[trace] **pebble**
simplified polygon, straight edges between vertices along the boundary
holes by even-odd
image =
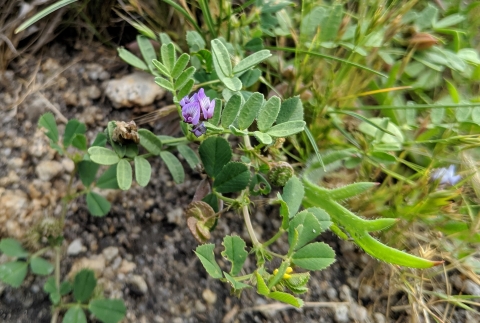
[[[342,304],[335,308],[334,318],[335,322],[340,323],[346,323],[350,321],[349,316],[348,317],[349,310],[347,306]]]
[[[69,158],[65,158],[61,160],[61,163],[65,171],[70,173],[74,170],[75,166],[74,162]]]
[[[195,308],[197,312],[205,312],[207,309],[205,305],[199,300],[196,300],[195,303]]]
[[[48,161],[43,161],[41,162],[36,166],[35,171],[39,179],[43,181],[49,181],[56,176],[60,174],[63,170],[62,164],[56,161],[46,160]]]
[[[352,304],[351,314],[351,318],[355,320],[357,322],[366,322],[368,319],[368,312],[366,308],[362,306],[355,303],[356,304]]]
[[[165,95],[166,91],[155,83],[153,78],[150,74],[143,72],[135,72],[118,79],[110,80],[105,82],[105,93],[112,103],[112,105],[116,108],[139,106],[146,106],[151,104],[156,100],[163,98]]]
[[[102,255],[103,254],[108,264],[109,263],[119,254],[119,250],[117,247],[111,246],[106,248],[102,251]]]
[[[79,101],[77,93],[73,92],[66,92],[63,94],[63,98],[67,106],[77,106]]]
[[[183,212],[183,208],[181,208],[180,207],[172,210],[167,213],[167,219],[169,223],[173,223],[179,225],[179,226],[183,224],[184,222]]]
[[[147,284],[143,278],[144,277],[142,277],[138,275],[133,275],[127,279],[127,283],[129,287],[132,291],[133,292],[140,295],[144,295],[148,292],[148,288]]]
[[[101,94],[101,90],[96,86],[95,85],[91,85],[86,88],[86,93],[87,97],[93,100],[100,98]]]
[[[111,266],[112,269],[115,270],[119,268],[122,262],[122,258],[119,256],[117,256],[112,263]]]
[[[136,264],[132,262],[126,261],[128,260],[123,259],[123,260],[119,269],[118,270],[119,273],[126,274],[131,272],[136,269]]]
[[[332,287],[331,287],[326,290],[326,294],[329,300],[334,301],[338,300],[337,297],[338,297],[338,293],[336,289]]]
[[[480,296],[480,286],[471,280],[469,279],[468,279],[463,282],[464,292],[467,294],[476,296]]]
[[[339,290],[340,290],[340,299],[343,301],[347,301],[348,303],[351,299],[351,292],[350,288],[346,285],[342,285]]]
[[[13,158],[9,159],[7,163],[8,163],[8,168],[11,170],[16,170],[18,171],[23,165],[24,161],[22,158],[18,158],[17,156],[17,158]]]
[[[210,289],[206,289],[202,292],[202,296],[205,301],[209,304],[211,305],[215,303],[217,299],[217,295],[212,291]]]
[[[69,245],[67,249],[67,254],[72,256],[77,255],[86,249],[83,245],[81,239],[78,238],[78,239],[73,240]]]
[[[81,258],[75,261],[71,268],[71,269],[68,275],[68,276],[71,280],[77,272],[82,269],[87,268],[93,270],[98,277],[101,276],[102,273],[105,269],[105,260],[103,256],[104,255],[99,255],[89,258]]]
[[[376,312],[374,313],[373,314],[373,319],[375,323],[386,323],[386,319],[384,315],[382,313]]]

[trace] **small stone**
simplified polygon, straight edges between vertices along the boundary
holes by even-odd
[[[148,291],[148,287],[145,281],[141,276],[137,275],[132,275],[132,276],[128,278],[127,283],[132,292],[133,292],[140,295],[145,295]]]
[[[112,246],[105,248],[102,252],[107,262],[108,263],[109,263],[118,255],[119,251],[120,250],[116,247]]]
[[[111,265],[111,268],[115,270],[119,268],[122,262],[122,258],[119,256],[117,256],[114,260]]]
[[[184,223],[183,210],[182,208],[175,208],[167,213],[167,218],[169,223],[173,223],[179,225],[179,226],[183,224]]]
[[[23,166],[24,160],[21,158],[16,157],[18,158],[13,158],[9,159],[7,163],[8,163],[8,168],[12,170],[17,170],[19,169]]]
[[[340,288],[340,299],[343,301],[347,301],[348,303],[351,299],[351,292],[350,288],[346,285],[342,285]]]
[[[462,278],[457,274],[455,274],[450,277],[450,281],[456,289],[460,291],[461,290],[463,289],[463,283]]]
[[[375,323],[386,323],[386,319],[384,315],[382,313],[376,312],[374,313],[373,314],[373,319]]]
[[[90,258],[82,258],[75,261],[68,275],[69,279],[72,279],[77,272],[82,269],[87,268],[93,270],[97,276],[98,277],[100,276],[105,269],[105,260],[103,256],[104,255],[100,255]]]
[[[366,308],[360,305],[356,304],[352,304],[352,309],[351,313],[352,319],[353,319],[357,322],[366,322],[368,319],[368,312]]]
[[[363,299],[371,299],[371,298],[373,294],[373,289],[371,285],[365,284],[361,284],[363,285],[360,285],[358,293],[359,293],[359,297],[360,297]]]
[[[335,308],[334,318],[335,322],[340,323],[345,323],[350,322],[350,320],[348,314],[349,310],[347,306],[342,304]]]
[[[195,308],[197,312],[205,312],[207,309],[205,305],[199,300],[196,300],[195,303]]]
[[[70,173],[74,170],[75,166],[74,162],[69,158],[66,158],[62,159],[61,163],[65,171],[69,172]]]
[[[63,98],[67,106],[78,106],[78,97],[77,93],[73,92],[66,92],[63,94]]]
[[[467,294],[476,296],[480,296],[480,286],[471,280],[469,279],[468,279],[463,282],[464,292]]]
[[[154,81],[153,77],[149,74],[144,72],[135,72],[119,79],[106,81],[105,84],[105,95],[111,100],[112,104],[115,108],[138,106],[146,106],[151,104],[156,100],[163,98],[166,92],[163,88],[159,87]]]
[[[57,70],[60,66],[59,62],[56,60],[52,58],[48,58],[41,66],[41,70],[44,72],[48,72]]]
[[[182,323],[184,322],[182,318],[178,317],[177,317],[173,319],[172,323]]]
[[[49,181],[56,176],[60,174],[63,170],[62,164],[56,161],[41,161],[36,167],[35,171],[39,179],[43,181]]]
[[[329,300],[333,301],[338,300],[338,293],[336,289],[331,287],[326,290],[326,294]]]
[[[217,298],[217,296],[214,292],[209,289],[205,289],[202,293],[202,296],[205,301],[209,304],[212,305],[216,302]]]
[[[126,261],[128,260],[123,259],[123,260],[119,269],[118,268],[118,272],[123,274],[127,274],[131,272],[136,269],[136,264],[132,262]]]
[[[96,86],[95,85],[91,85],[86,88],[86,91],[87,97],[93,100],[100,98],[101,94],[101,90]]]
[[[78,238],[78,239],[73,240],[69,245],[67,249],[67,254],[72,256],[77,255],[83,251],[84,251],[85,248],[82,243],[81,239]]]

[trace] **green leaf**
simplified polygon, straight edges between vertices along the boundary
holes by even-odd
[[[173,178],[176,184],[177,183],[183,183],[185,175],[183,167],[179,160],[171,153],[167,151],[161,151],[160,156],[165,163]]]
[[[96,318],[97,318],[104,323],[117,323],[121,321],[125,317],[126,313],[126,308],[122,299],[96,299],[89,302],[89,311],[94,314]]]
[[[342,200],[354,197],[361,194],[374,187],[379,185],[378,183],[370,182],[360,182],[351,184],[338,188],[334,189],[328,191],[328,196],[335,200]]]
[[[433,27],[435,29],[441,29],[453,26],[454,25],[458,24],[466,19],[467,18],[463,15],[459,14],[453,14],[444,18],[437,22],[434,22]]]
[[[224,166],[221,171],[215,179],[213,187],[217,192],[222,193],[228,193],[237,192],[244,189],[248,185],[250,177],[250,172],[248,168],[245,164],[238,162],[230,162]]]
[[[404,137],[402,131],[392,122],[388,122],[388,125],[385,127],[381,127],[384,120],[383,118],[368,118],[368,123],[365,119],[358,127],[360,131],[373,137],[375,137],[378,131],[384,132],[388,131],[389,133],[382,134],[380,140],[384,143],[403,143]]]
[[[322,242],[316,242],[307,245],[299,250],[293,254],[292,259],[295,264],[300,267],[304,269],[311,270],[321,270],[326,268],[332,264],[335,260],[335,253],[331,247],[326,244]]]
[[[257,293],[261,295],[267,296],[270,294],[270,290],[266,284],[263,278],[258,272],[258,269],[255,273],[257,281]]]
[[[49,296],[49,297],[53,305],[54,304],[55,305],[59,303],[61,296],[58,292],[56,288],[55,278],[52,276],[48,278],[43,287],[43,290],[50,295]]]
[[[272,55],[269,50],[261,50],[257,52],[256,52],[241,60],[233,69],[233,73],[236,74],[243,72],[255,66]]]
[[[185,69],[190,59],[190,57],[188,54],[184,53],[178,58],[177,62],[176,62],[171,74],[171,77],[175,79],[179,77]]]
[[[305,193],[303,184],[298,177],[292,176],[288,181],[283,189],[282,200],[286,202],[288,206],[289,212],[289,218],[292,218],[296,214],[302,203],[303,198]]]
[[[322,209],[318,207],[311,207],[305,210],[313,214],[319,222],[321,228],[320,231],[323,232],[330,228],[332,224],[329,214]]]
[[[80,150],[85,151],[87,150],[87,139],[85,135],[83,134],[78,134],[78,133],[74,135],[72,142],[71,141],[72,146]]]
[[[146,129],[139,129],[138,132],[140,139],[140,144],[149,152],[155,155],[159,155],[162,150],[162,144],[160,139],[154,134],[150,131]]]
[[[262,39],[257,37],[255,38],[253,38],[246,43],[244,47],[245,50],[254,51],[258,51],[263,49],[264,48]]]
[[[69,308],[67,312],[66,312],[62,321],[62,323],[87,323],[87,320],[84,312],[80,305],[76,305],[74,306]]]
[[[229,53],[227,49],[223,43],[219,39],[215,39],[211,41],[211,45],[214,63],[216,63],[215,67],[217,74],[221,74],[227,77],[232,77],[232,67]]]
[[[134,158],[138,155],[139,151],[138,144],[137,144],[133,142],[127,142],[125,145],[126,150],[125,152],[125,156],[130,158]]]
[[[32,257],[30,260],[30,266],[33,273],[40,275],[48,275],[52,273],[54,269],[54,267],[51,263],[44,259],[40,257]]]
[[[157,69],[160,73],[167,77],[170,77],[170,74],[167,68],[159,61],[155,59],[152,62],[153,64]]]
[[[22,246],[18,241],[12,238],[5,238],[1,240],[0,241],[0,251],[6,255],[12,257],[19,257],[23,258],[28,256],[29,254]]]
[[[91,297],[95,287],[97,283],[94,272],[89,269],[82,269],[75,275],[73,285],[73,294],[76,301],[81,302],[85,302]]]
[[[118,162],[117,169],[117,179],[119,188],[123,190],[127,190],[131,187],[132,181],[132,168],[130,164],[127,160],[123,159],[122,159]]]
[[[150,39],[145,36],[141,35],[138,35],[136,39],[141,53],[145,62],[147,63],[148,68],[152,73],[154,70],[154,66],[152,62],[153,60],[157,58],[156,52],[150,40]]]
[[[215,259],[213,251],[216,245],[213,244],[204,244],[196,247],[195,253],[210,276],[214,278],[219,279],[223,277],[222,272],[220,268]]]
[[[432,26],[435,21],[436,21],[438,13],[438,10],[433,4],[429,3],[428,4],[424,10],[418,14],[417,18],[415,19],[415,23],[417,27],[421,30],[426,29]]]
[[[52,113],[49,112],[44,114],[39,118],[38,125],[39,127],[43,127],[47,130],[46,135],[52,142],[57,143],[59,138],[58,137],[58,130],[56,122],[54,117]]]
[[[176,60],[176,55],[175,48],[172,42],[167,44],[162,44],[161,49],[161,56],[163,65],[166,67],[169,72],[171,72],[175,64]]]
[[[21,285],[25,278],[27,274],[28,268],[28,262],[14,261],[16,262],[8,262],[0,265],[0,280],[13,287],[17,288]]]
[[[271,189],[271,187],[269,183],[263,176],[258,173],[253,176],[249,186],[250,192],[253,196],[256,196],[261,194],[266,195],[270,193]]]
[[[280,111],[277,116],[276,123],[279,124],[289,121],[303,121],[304,116],[303,107],[302,103],[299,96],[295,96],[284,101],[281,105]]]
[[[343,5],[337,4],[331,7],[329,15],[322,22],[320,28],[320,37],[319,41],[323,42],[330,41],[334,41],[337,37],[340,26],[342,22],[343,14]]]
[[[61,283],[60,288],[60,293],[61,295],[65,295],[71,292],[72,288],[73,288],[72,284],[68,281],[65,281]]]
[[[222,81],[227,88],[233,91],[240,91],[242,87],[242,83],[240,79],[237,77],[228,78],[223,76],[219,75],[220,80]]]
[[[289,218],[289,216],[290,212],[287,203],[284,201],[283,201],[282,197],[278,191],[277,196],[277,203],[281,204],[280,205],[280,210],[279,212],[282,219],[282,228],[286,230],[287,228],[288,230],[290,216]]]
[[[141,70],[148,71],[149,69],[145,62],[139,58],[129,51],[121,47],[117,49],[120,58],[130,65],[137,68]]]
[[[239,274],[241,270],[248,255],[248,253],[245,249],[246,245],[245,241],[241,238],[237,236],[228,236],[228,235],[224,237],[223,242],[225,249],[222,253],[222,256],[232,263],[232,266],[230,272],[231,275],[235,276]]]
[[[230,97],[230,98],[226,104],[222,114],[221,120],[221,124],[224,128],[228,128],[231,124],[232,125],[235,120],[236,119],[241,107],[242,103],[242,96],[238,94],[234,94],[234,95]]]
[[[16,34],[26,29],[38,21],[54,12],[59,9],[72,3],[78,1],[76,0],[59,0],[42,10],[37,13],[32,17],[23,22],[20,26],[16,28],[14,32]]]
[[[262,132],[256,131],[252,134],[254,134],[255,138],[261,142],[262,144],[269,145],[273,142],[273,140],[271,136]]]
[[[178,90],[182,88],[185,84],[192,79],[196,69],[194,68],[196,67],[191,66],[182,72],[181,74],[175,82],[174,85],[175,90]]]
[[[246,129],[252,124],[258,113],[263,104],[264,100],[263,94],[256,92],[255,91],[248,99],[242,107],[239,113],[238,118],[238,125],[240,130]]]
[[[246,288],[250,288],[253,287],[249,285],[238,281],[233,277],[227,273],[225,272],[223,272],[224,275],[227,280],[231,285],[234,290],[240,290]]]
[[[118,163],[120,159],[117,154],[113,151],[109,149],[102,147],[95,146],[89,148],[88,151],[91,160],[98,164],[105,165],[111,165],[116,164]]]
[[[174,92],[174,85],[169,81],[163,77],[155,77],[155,83],[161,87],[171,92]]]
[[[243,86],[247,88],[255,84],[259,79],[262,73],[260,69],[256,68],[255,69],[249,70],[242,74],[240,78],[241,82],[242,82]]]
[[[186,40],[191,52],[197,52],[202,49],[204,49],[206,45],[205,41],[200,34],[196,31],[187,31],[186,36]]]
[[[283,276],[286,272],[286,270],[289,265],[289,263],[287,262],[282,262],[282,263],[278,269],[277,273],[272,276],[268,281],[268,288],[270,289],[272,288],[280,282],[281,279],[282,281]]]
[[[284,292],[280,292],[276,291],[269,294],[268,297],[277,300],[281,302],[286,303],[298,308],[302,307],[304,303],[303,302],[300,298],[297,298],[290,294]]]
[[[186,84],[178,91],[177,98],[179,98],[181,99],[188,95],[191,92],[195,82],[194,78],[193,78],[189,80],[188,80]]]
[[[143,187],[147,185],[150,180],[151,176],[151,166],[149,162],[144,158],[139,156],[134,157],[135,174],[136,180],[139,185]]]
[[[294,247],[294,251],[302,247],[312,240],[316,238],[322,232],[322,228],[319,222],[315,216],[311,213],[307,211],[303,211],[292,217],[294,218],[290,221],[289,230],[289,244],[291,245],[293,238],[295,228],[298,232],[298,239]]]
[[[179,152],[181,156],[183,156],[189,165],[192,169],[193,170],[197,169],[197,164],[198,166],[201,162],[198,156],[197,155],[189,146],[185,145],[179,145],[176,147]]]
[[[76,134],[85,134],[86,130],[86,128],[85,124],[75,119],[70,119],[72,120],[69,120],[65,128],[63,143],[64,147],[68,147],[72,142],[73,139]]]
[[[98,133],[93,142],[91,145],[92,146],[106,147],[105,146],[107,141],[107,137],[104,132],[99,132],[101,133]]]
[[[278,124],[269,129],[266,133],[271,136],[274,137],[287,137],[292,135],[303,131],[305,127],[305,122],[303,121],[289,121],[284,123]]]
[[[280,111],[281,105],[281,101],[279,97],[273,95],[263,106],[260,110],[257,119],[257,126],[260,131],[264,132],[271,128],[277,117]]]
[[[213,117],[208,121],[212,124],[216,126],[219,124],[222,113],[222,102],[220,99],[216,98],[215,99],[215,107]]]
[[[108,168],[98,179],[95,186],[102,189],[119,189],[117,178],[117,164],[115,164]]]
[[[232,156],[232,151],[228,142],[228,141],[221,137],[210,137],[201,143],[199,150],[200,157],[203,163],[206,172],[210,177],[215,178],[220,172],[225,165],[231,160]]]
[[[94,216],[104,216],[110,211],[111,205],[105,198],[98,194],[93,192],[89,192],[86,196],[87,207],[90,213]]]

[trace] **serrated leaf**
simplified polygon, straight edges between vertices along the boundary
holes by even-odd
[[[288,228],[289,224],[289,218],[290,220],[289,214],[290,212],[288,206],[286,202],[282,200],[280,193],[277,193],[277,203],[281,204],[280,205],[280,209],[279,211],[282,218],[282,228],[286,230]]]
[[[303,300],[299,299],[288,293],[275,291],[269,294],[268,297],[279,301],[285,303],[289,304],[298,308],[300,308],[304,305]]]
[[[83,310],[79,305],[75,305],[75,306],[69,308],[67,312],[66,312],[62,321],[62,323],[87,323],[87,320],[85,314]]]
[[[243,72],[255,66],[272,55],[269,50],[261,50],[256,52],[241,60],[233,69],[233,73],[236,74]]]
[[[266,102],[260,110],[257,119],[257,126],[260,131],[264,132],[271,128],[277,117],[280,111],[281,105],[281,101],[279,97],[273,96]]]
[[[277,116],[276,123],[279,124],[284,123],[290,121],[303,121],[304,116],[303,107],[302,103],[299,96],[295,96],[284,101],[281,105],[280,111]]]
[[[210,276],[214,278],[219,279],[223,277],[222,272],[215,259],[213,251],[216,245],[212,244],[204,244],[196,247],[195,253]]]
[[[246,288],[250,288],[253,287],[249,285],[238,281],[233,277],[227,273],[225,272],[223,272],[225,277],[227,280],[231,285],[234,290],[240,290]]]
[[[242,99],[241,95],[237,94],[232,95],[225,105],[221,119],[221,124],[224,128],[228,128],[231,124],[232,125],[235,120],[236,119],[241,107],[242,103]]]
[[[194,171],[201,162],[198,156],[197,155],[189,146],[185,145],[179,145],[176,147],[179,152],[185,159],[189,165],[192,169]]]
[[[123,300],[117,299],[96,299],[89,302],[89,311],[94,314],[94,316],[104,323],[117,323],[121,321],[125,317],[126,313],[126,308],[124,304]]]
[[[127,160],[123,159],[122,159],[118,162],[117,167],[117,180],[119,188],[123,190],[127,190],[131,187],[132,181],[132,168],[130,164]]]
[[[226,249],[222,252],[222,256],[232,263],[232,266],[230,272],[231,275],[235,276],[239,274],[248,255],[247,251],[245,250],[246,246],[245,241],[241,238],[237,236],[230,236],[226,235],[223,240],[223,245]]]
[[[192,79],[196,69],[194,68],[196,67],[191,66],[182,72],[181,74],[175,82],[174,85],[175,90],[178,90],[182,88],[188,81]]]
[[[171,92],[174,92],[175,89],[173,84],[169,81],[163,77],[155,77],[155,83],[161,87]]]
[[[13,262],[8,262],[0,265],[0,280],[11,286],[16,288],[20,286],[24,280],[27,274],[28,269],[28,265],[26,262],[17,261]]]
[[[228,193],[237,192],[244,189],[248,185],[250,177],[250,173],[248,168],[245,164],[238,162],[230,162],[224,166],[221,171],[217,176],[213,184],[213,188],[220,193]]]
[[[154,71],[154,66],[152,62],[153,60],[157,58],[156,52],[150,40],[150,39],[145,36],[141,35],[138,35],[136,39],[141,53],[143,57],[143,58],[147,65],[149,70],[152,72]]]
[[[255,272],[257,283],[257,293],[261,295],[267,296],[270,294],[270,290],[266,284],[262,276],[257,271]]]
[[[332,264],[335,260],[335,253],[331,247],[326,244],[322,242],[316,242],[307,245],[299,250],[292,255],[292,261],[298,266],[304,269],[311,270],[321,270],[326,268]]]
[[[159,155],[162,150],[161,151],[162,145],[161,140],[154,134],[150,131],[146,129],[138,129],[138,134],[140,138],[140,144],[149,152],[155,155]]]
[[[80,302],[84,302],[88,300],[91,296],[97,283],[94,272],[88,269],[83,269],[77,273],[74,278],[73,287],[73,294],[76,301]]]
[[[44,114],[40,117],[38,122],[38,126],[44,128],[48,131],[46,133],[47,137],[55,143],[57,143],[59,138],[58,137],[58,130],[56,122],[54,117],[52,113],[49,112]]]
[[[289,229],[289,244],[292,245],[293,234],[293,230],[297,228],[298,234],[298,240],[294,247],[295,250],[299,249],[309,242],[317,237],[322,232],[322,228],[319,222],[315,216],[311,213],[305,210],[294,216],[290,222]],[[300,224],[302,227],[300,228]]]
[[[287,137],[292,135],[303,131],[306,123],[303,121],[289,121],[284,123],[278,124],[269,129],[266,133],[271,136],[274,137]]]
[[[117,50],[120,58],[130,65],[139,69],[146,71],[148,71],[148,67],[143,60],[142,60],[129,51],[123,48],[118,48]]]
[[[185,175],[183,166],[182,165],[178,159],[171,153],[167,151],[161,151],[160,156],[165,163],[173,178],[176,184],[177,183],[183,183]]]
[[[282,196],[282,200],[285,201],[288,206],[289,212],[289,218],[292,218],[298,211],[301,205],[305,192],[304,187],[302,183],[298,177],[292,176],[288,181],[284,187]]]
[[[268,145],[270,145],[273,141],[272,137],[269,135],[265,133],[257,131],[256,131],[253,133],[256,139],[263,144]]]
[[[115,164],[110,167],[100,176],[96,182],[95,186],[102,189],[119,189],[118,185],[117,176],[117,164]]]
[[[85,134],[86,130],[86,128],[85,124],[75,119],[70,119],[72,120],[69,120],[65,128],[63,143],[64,147],[68,147],[72,142],[73,139],[76,134]]]
[[[86,196],[87,207],[90,213],[94,216],[104,216],[110,211],[111,205],[105,198],[98,194],[93,192],[89,192]]]
[[[32,257],[30,260],[30,266],[33,273],[40,275],[48,275],[52,273],[54,269],[54,267],[51,263],[44,259],[40,257]]]
[[[178,59],[172,71],[171,76],[175,79],[179,77],[185,69],[190,59],[190,57],[188,54],[184,53],[178,58]]]
[[[221,137],[211,137],[202,142],[199,148],[199,153],[206,172],[210,177],[215,178],[220,172],[225,165],[231,160],[232,156],[232,151],[228,142],[228,141]]]
[[[6,255],[12,257],[27,257],[29,254],[22,246],[18,241],[12,238],[5,238],[1,240],[0,241],[0,251]]]
[[[98,164],[105,165],[111,165],[116,164],[118,163],[120,159],[117,154],[117,153],[109,149],[102,147],[95,146],[90,148],[89,147],[88,152],[92,161]]]
[[[171,72],[173,68],[176,61],[176,55],[175,48],[172,42],[167,44],[162,44],[161,49],[161,56],[163,65],[166,67],[169,72]]]
[[[213,57],[214,62],[217,64],[215,67],[217,74],[222,74],[226,77],[232,77],[232,67],[231,63],[230,56],[227,49],[221,41],[217,39],[211,40],[211,45]],[[219,67],[217,70],[217,66]]]
[[[144,158],[137,155],[134,159],[135,173],[135,177],[137,182],[140,186],[144,187],[149,183],[151,176],[151,166],[149,162]]]
[[[246,129],[252,124],[258,113],[263,104],[264,100],[263,94],[256,92],[255,91],[248,99],[245,103],[240,110],[238,117],[238,126],[240,130]]]
[[[321,231],[320,233],[325,231],[331,227],[332,222],[331,222],[329,214],[322,209],[317,207],[311,207],[305,210],[313,214],[319,222],[319,223],[321,227]]]

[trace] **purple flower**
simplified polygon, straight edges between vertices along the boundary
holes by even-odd
[[[215,105],[215,100],[211,100],[205,95],[204,90],[202,87],[197,94],[197,99],[199,103],[202,110],[204,119],[207,120],[213,117]]]
[[[206,133],[207,129],[204,124],[203,122],[194,127],[191,131],[197,138]]]
[[[199,123],[200,117],[200,107],[198,103],[199,102],[194,101],[186,104],[182,107],[182,114],[185,123],[190,123],[188,124],[196,125]],[[183,98],[182,101],[184,100]]]
[[[447,168],[441,168],[437,169],[433,172],[431,176],[432,180],[440,180],[440,185],[450,185],[452,186],[456,184],[460,181],[462,177],[459,175],[455,175],[455,165],[451,165]]]

